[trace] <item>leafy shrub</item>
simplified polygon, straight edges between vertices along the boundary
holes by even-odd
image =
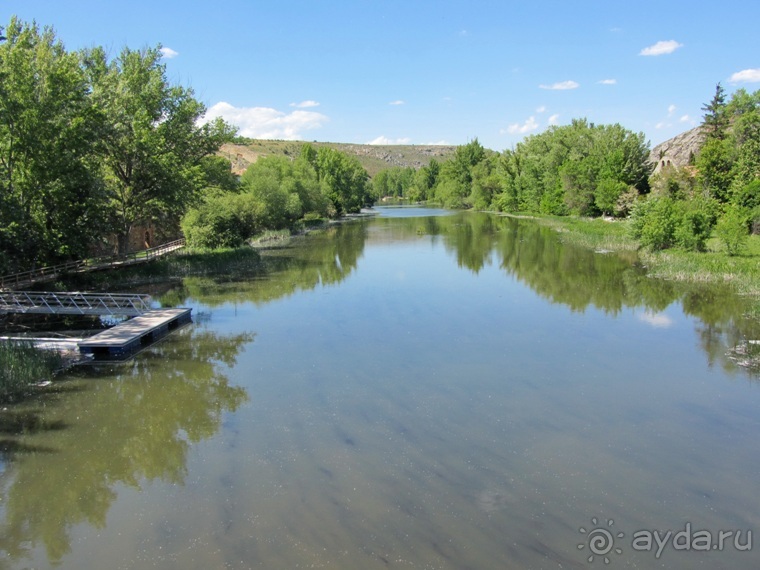
[[[730,207],[718,221],[716,228],[716,233],[718,238],[725,248],[728,255],[733,256],[739,254],[745,247],[748,235],[746,215],[738,207]]]
[[[261,206],[251,194],[224,194],[209,199],[199,207],[190,209],[184,217],[181,224],[182,230],[190,246],[201,248],[215,248],[238,247],[258,231]]]
[[[717,203],[714,199],[704,198],[695,198],[691,201],[677,203],[677,213],[678,219],[674,237],[677,246],[690,251],[704,251],[706,242],[710,236],[717,219]]]
[[[611,178],[604,178],[598,184],[595,193],[595,206],[604,214],[610,215],[617,212],[616,206],[621,196],[625,193],[628,188],[625,183]]]
[[[678,201],[668,196],[651,196],[637,203],[633,209],[631,225],[631,231],[634,238],[639,240],[642,246],[656,251],[676,246],[691,251],[704,251],[706,241],[710,235],[716,220],[717,203],[713,199],[698,198],[688,201]]]
[[[665,249],[671,247],[675,244],[675,235],[678,219],[674,200],[664,196],[654,196],[636,203],[632,214],[631,229],[633,237],[638,240],[642,246],[655,250]]]

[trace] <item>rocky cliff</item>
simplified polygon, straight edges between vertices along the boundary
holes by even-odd
[[[705,139],[702,127],[699,126],[676,136],[655,146],[650,153],[650,161],[656,165],[655,171],[664,166],[671,165],[677,167],[682,167],[688,165],[698,153]]]

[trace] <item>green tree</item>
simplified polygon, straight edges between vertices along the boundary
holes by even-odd
[[[440,172],[440,165],[435,159],[431,159],[428,165],[420,168],[415,174],[409,194],[410,199],[416,201],[424,201],[431,198],[432,190],[435,186]]]
[[[369,176],[356,157],[350,157],[344,153],[328,147],[321,147],[317,152],[316,161],[316,171],[324,194],[332,204],[336,214],[360,212],[361,207],[372,205],[372,197],[369,186]]]
[[[745,249],[748,234],[747,229],[747,222],[746,215],[738,207],[730,207],[718,221],[715,231],[718,238],[723,245],[728,255],[733,256],[740,254]]]
[[[725,92],[720,83],[716,85],[715,93],[711,101],[703,106],[702,109],[705,113],[702,125],[706,134],[709,139],[714,139],[721,140],[725,138],[729,124],[729,117],[727,111]]]
[[[130,231],[137,222],[155,221],[166,229],[174,228],[189,205],[196,201],[205,182],[204,159],[217,151],[223,142],[231,138],[233,131],[222,120],[198,125],[205,112],[205,106],[195,99],[192,89],[169,84],[159,47],[141,50],[123,49],[115,59],[108,61],[102,47],[86,52],[85,67],[88,75],[93,103],[102,120],[102,127],[99,133],[97,150],[103,161],[104,176],[110,201],[110,214],[118,233],[119,249],[122,254],[127,251]]]
[[[611,178],[603,178],[597,185],[595,193],[595,205],[603,214],[610,215],[614,214],[620,198],[626,191],[628,187],[625,183]]]
[[[309,163],[302,159],[294,161],[282,156],[263,157],[248,168],[241,178],[241,189],[245,192],[252,194],[260,206],[257,213],[261,228],[276,229],[289,227],[309,211],[321,216],[326,214],[327,204],[320,191],[315,172]]]
[[[24,24],[14,17],[6,29],[7,41],[0,43],[0,253],[0,271],[23,269],[35,263],[53,263],[70,258],[83,257],[104,226],[102,215],[102,190],[91,151],[91,142],[95,137],[97,124],[89,101],[87,87],[77,54],[67,52],[50,27],[40,31],[36,24]]]
[[[188,210],[181,222],[181,227],[189,245],[193,247],[206,248],[228,248],[239,247],[248,239],[262,229],[261,225],[263,205],[250,193],[227,193],[210,197],[203,203]]]
[[[699,179],[703,188],[713,197],[722,202],[726,202],[729,198],[729,193],[732,181],[732,169],[734,162],[734,151],[732,141],[725,139],[711,138],[706,140],[699,152],[696,162]]]

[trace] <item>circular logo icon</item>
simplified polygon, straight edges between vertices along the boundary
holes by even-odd
[[[607,526],[609,529],[599,525],[598,519],[595,517],[590,520],[595,527],[589,531],[583,527],[579,528],[580,533],[586,535],[586,542],[577,544],[579,551],[587,547],[590,553],[587,559],[588,563],[593,563],[596,556],[602,558],[607,565],[611,562],[607,555],[614,551],[617,555],[622,554],[622,548],[615,548],[615,538],[624,538],[624,532],[613,534],[611,528],[615,522],[611,519],[607,519]]]

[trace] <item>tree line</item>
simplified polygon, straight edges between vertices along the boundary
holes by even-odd
[[[760,233],[760,90],[752,94],[740,89],[727,101],[722,87],[718,85],[714,99],[704,106],[705,115],[701,128],[706,141],[685,168],[668,166],[654,175],[649,146],[642,133],[635,133],[618,125],[596,125],[584,119],[575,119],[567,126],[554,126],[539,134],[529,136],[513,148],[500,153],[484,149],[477,139],[457,148],[454,156],[442,164],[434,160],[418,170],[396,167],[381,172],[372,180],[376,195],[401,197],[414,201],[427,201],[455,208],[564,215],[630,217],[632,236],[651,249],[674,247],[702,252],[710,235],[717,235],[729,254],[738,253],[750,232]]]
[[[714,233],[730,256],[742,252],[749,233],[760,233],[760,90],[750,93],[743,89],[736,91],[728,101],[723,87],[718,83],[713,98],[702,108],[705,112],[701,130],[705,140],[698,153],[692,157],[688,166],[681,168],[667,167],[652,178],[652,192],[649,198],[638,203],[633,213],[632,231],[643,245],[656,249],[678,247],[689,250],[704,251],[707,239]]]
[[[182,213],[223,170],[214,152],[235,132],[221,120],[200,125],[205,109],[190,88],[169,84],[159,47],[136,50],[125,48],[115,57],[109,59],[101,46],[75,52],[67,51],[52,29],[22,22],[14,17],[3,31],[4,40],[0,44],[0,272],[6,273],[88,256],[95,246],[106,244],[108,236],[116,235],[120,252],[127,250],[129,231],[138,223],[157,221],[169,232],[177,227]]]
[[[192,88],[170,84],[159,46],[137,50],[126,48],[110,59],[102,47],[68,52],[51,28],[23,22],[13,16],[6,28],[0,28],[0,274],[87,257],[115,242],[121,255],[129,248],[130,232],[139,225],[154,224],[164,236],[176,236],[183,227],[195,245],[216,246],[237,244],[263,229],[287,228],[305,216],[325,217],[356,211],[372,201],[368,175],[358,162],[335,150],[305,147],[296,162],[268,157],[253,166],[239,179],[232,174],[230,162],[216,154],[222,144],[235,136],[235,129],[221,120],[203,122],[206,107],[196,99]]]
[[[453,157],[441,164],[434,160],[415,172],[397,167],[379,173],[374,180],[375,192],[381,195],[403,196],[411,200],[437,202],[447,207],[514,212],[535,212],[554,215],[627,215],[633,197],[649,192],[648,177],[652,166],[648,163],[649,149],[642,133],[636,134],[618,125],[596,125],[584,119],[576,119],[568,126],[554,126],[542,133],[528,137],[513,148],[500,153],[485,149],[476,139],[457,148]]]

